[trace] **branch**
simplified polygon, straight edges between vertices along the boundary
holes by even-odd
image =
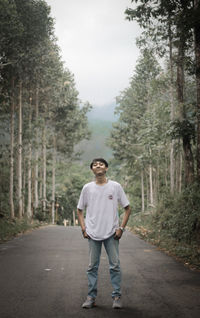
[[[17,61],[13,62],[1,63],[0,64],[0,69],[2,69],[7,66],[10,65],[17,63],[15,62]]]

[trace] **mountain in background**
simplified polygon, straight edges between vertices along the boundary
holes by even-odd
[[[94,106],[90,112],[88,114],[88,118],[89,122],[93,121],[94,120],[104,120],[108,121],[113,122],[117,120],[117,115],[114,114],[116,106],[115,102],[110,104],[102,106]]]
[[[76,146],[75,151],[81,151],[82,153],[80,160],[84,162],[90,161],[94,158],[100,157],[104,157],[106,159],[110,159],[112,156],[112,149],[106,145],[106,140],[110,135],[112,127],[113,122],[117,121],[117,117],[114,113],[116,105],[114,103],[100,107],[94,106],[88,114],[89,128],[91,132],[91,140],[85,140],[81,142]]]

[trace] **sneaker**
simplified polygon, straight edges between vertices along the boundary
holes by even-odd
[[[120,297],[116,296],[118,297],[114,297],[113,300],[113,304],[112,308],[117,309],[121,309],[122,307],[122,305]]]
[[[83,303],[82,308],[90,309],[91,308],[97,305],[95,303],[95,298],[93,298],[89,296],[87,296],[87,298],[85,302]]]

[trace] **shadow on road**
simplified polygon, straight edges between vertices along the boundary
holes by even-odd
[[[89,310],[85,309],[84,308],[84,312],[82,312],[81,317],[85,317],[106,318],[110,318],[114,317],[121,318],[134,318],[160,318],[163,316],[153,315],[153,316],[148,314],[147,312],[141,311],[136,308],[132,307],[128,307],[118,310],[120,309],[113,309],[107,306],[104,306],[100,305],[102,306],[97,306],[94,308]]]

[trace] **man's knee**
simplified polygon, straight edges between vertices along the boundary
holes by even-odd
[[[114,262],[111,266],[110,264],[110,270],[114,272],[120,272],[121,270],[119,262],[115,263]]]
[[[95,263],[91,263],[88,265],[88,269],[87,272],[96,271],[98,271],[99,264],[96,262]]]

